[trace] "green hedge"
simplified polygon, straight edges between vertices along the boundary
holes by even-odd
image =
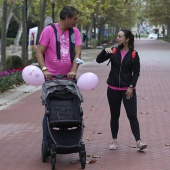
[[[6,60],[6,65],[7,69],[14,69],[23,67],[23,65],[21,57],[17,55],[10,55],[12,56],[8,56]]]
[[[164,35],[164,37],[158,39],[163,39],[165,41],[170,42],[170,36],[168,35]]]
[[[0,92],[4,92],[4,91],[17,87],[15,86],[19,86],[24,83],[23,79],[22,78],[22,72],[15,72],[8,76],[0,77]]]

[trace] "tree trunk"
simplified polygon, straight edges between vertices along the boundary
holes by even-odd
[[[44,27],[45,15],[46,8],[46,4],[47,0],[41,0],[40,5],[40,21],[38,29],[37,42],[38,45],[39,37]]]
[[[91,45],[92,33],[92,22],[88,28],[87,37],[87,42],[90,46]]]
[[[102,25],[100,23],[99,28],[98,37],[98,41],[101,45],[101,39],[102,29]]]
[[[170,36],[170,22],[168,22],[167,27],[167,35]]]
[[[19,27],[17,34],[14,41],[14,46],[12,52],[12,53],[16,53],[17,51],[17,49],[19,45],[20,40],[22,36],[23,28],[23,27],[22,23],[23,25],[22,21],[21,21],[14,15],[13,17],[16,22],[18,23]],[[32,1],[29,1],[27,7],[27,13],[26,17],[28,17],[25,19],[28,19],[29,15],[29,11]],[[27,34],[28,36],[28,33]]]
[[[2,23],[1,38],[1,56],[2,68],[4,72],[6,69],[6,30],[7,16],[7,1],[5,0],[3,2],[3,10]]]
[[[27,0],[24,0],[24,3],[22,7],[22,21],[23,25],[22,23],[23,27],[22,42],[22,60],[24,65],[26,65],[28,59],[27,46]]]
[[[12,17],[13,17],[14,13],[11,11],[9,11],[7,17],[6,29],[6,33],[7,33],[10,22]]]
[[[14,46],[12,52],[13,53],[17,53],[17,48],[19,45],[20,40],[22,35],[23,29],[23,28],[22,24],[20,24],[16,37],[14,41]]]

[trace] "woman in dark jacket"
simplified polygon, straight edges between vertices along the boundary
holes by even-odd
[[[111,62],[111,70],[107,82],[108,85],[107,94],[109,104],[111,113],[111,118],[110,123],[113,141],[110,145],[109,149],[117,149],[117,138],[119,126],[119,121],[121,104],[122,100],[127,114],[127,116],[130,122],[131,129],[137,143],[137,148],[139,152],[147,147],[147,145],[141,142],[139,124],[137,117],[137,104],[136,89],[136,85],[140,72],[140,61],[138,53],[135,51],[134,53],[134,36],[130,30],[122,29],[124,30],[119,31],[118,35],[117,40],[118,47],[110,48],[103,49],[101,53],[97,57],[96,62],[101,63],[109,59],[109,62]]]

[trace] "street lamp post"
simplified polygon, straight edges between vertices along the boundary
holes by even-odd
[[[55,4],[55,0],[50,0],[52,4],[52,19],[54,23],[54,10]]]

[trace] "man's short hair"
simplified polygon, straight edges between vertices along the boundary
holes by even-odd
[[[71,6],[65,6],[60,13],[60,18],[61,20],[65,20],[67,15],[68,18],[71,18],[77,14],[79,14],[79,11],[73,7]]]

